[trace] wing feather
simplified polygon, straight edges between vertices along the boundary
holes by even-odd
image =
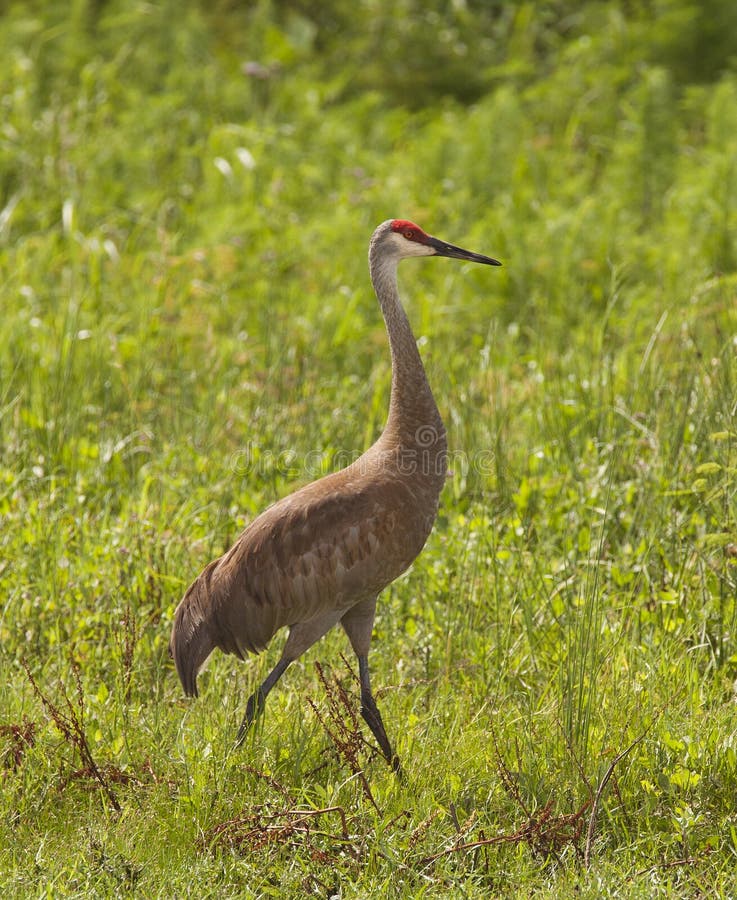
[[[423,545],[435,514],[428,518],[429,525],[418,528],[412,515],[413,506],[403,484],[365,478],[351,482],[344,471],[312,484],[274,504],[248,526],[228,552],[207,566],[187,591],[176,611],[170,648],[186,693],[195,694],[197,672],[214,647],[241,656],[264,649],[277,630],[336,610],[347,609],[367,597],[375,595],[409,566]]]

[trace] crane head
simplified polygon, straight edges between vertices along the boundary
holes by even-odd
[[[498,260],[476,253],[461,248],[443,241],[428,234],[421,228],[411,221],[400,219],[394,219],[384,224],[388,225],[387,232],[394,247],[400,258],[415,256],[444,256],[488,265],[501,266]]]

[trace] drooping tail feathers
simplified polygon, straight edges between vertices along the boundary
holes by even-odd
[[[215,564],[216,560],[208,566],[194,583],[190,586],[176,609],[173,628],[169,646],[169,651],[174,660],[179,677],[186,695],[198,697],[197,682],[198,672],[216,645],[213,635],[212,623],[207,613],[208,606],[207,599],[210,570]]]

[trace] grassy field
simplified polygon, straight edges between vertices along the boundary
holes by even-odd
[[[3,897],[724,897],[737,895],[737,15],[731,2],[444,4],[430,0],[298,2],[37,2],[5,4],[0,20],[0,885]],[[245,665],[217,653],[201,679],[199,701],[185,701],[167,651],[173,611],[187,584],[265,505],[365,449],[384,426],[390,377],[386,336],[367,273],[366,246],[374,225],[391,216],[409,217],[439,237],[504,260],[499,271],[438,260],[403,263],[399,281],[449,435],[452,467],[435,530],[414,567],[381,596],[371,663],[378,700],[407,774],[397,781],[360,723],[354,665],[343,633],[332,633],[289,670],[243,749],[232,745],[246,698],[279,655],[281,640]]]

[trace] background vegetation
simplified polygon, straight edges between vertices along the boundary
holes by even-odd
[[[3,896],[629,897],[735,895],[737,855],[737,468],[737,6],[728,0],[522,4],[428,0],[141,2],[5,3],[0,30],[0,591],[0,880]],[[381,598],[372,663],[384,717],[408,773],[399,783],[352,719],[358,696],[343,635],[333,633],[294,667],[270,699],[264,723],[240,752],[231,746],[244,701],[280,648],[244,665],[218,654],[201,680],[201,700],[185,703],[166,651],[173,610],[188,582],[268,503],[371,443],[385,420],[390,375],[385,336],[366,272],[366,243],[375,224],[391,216],[410,217],[443,238],[504,260],[498,272],[433,261],[402,268],[405,298],[449,433],[454,463],[436,528],[419,562]]]

